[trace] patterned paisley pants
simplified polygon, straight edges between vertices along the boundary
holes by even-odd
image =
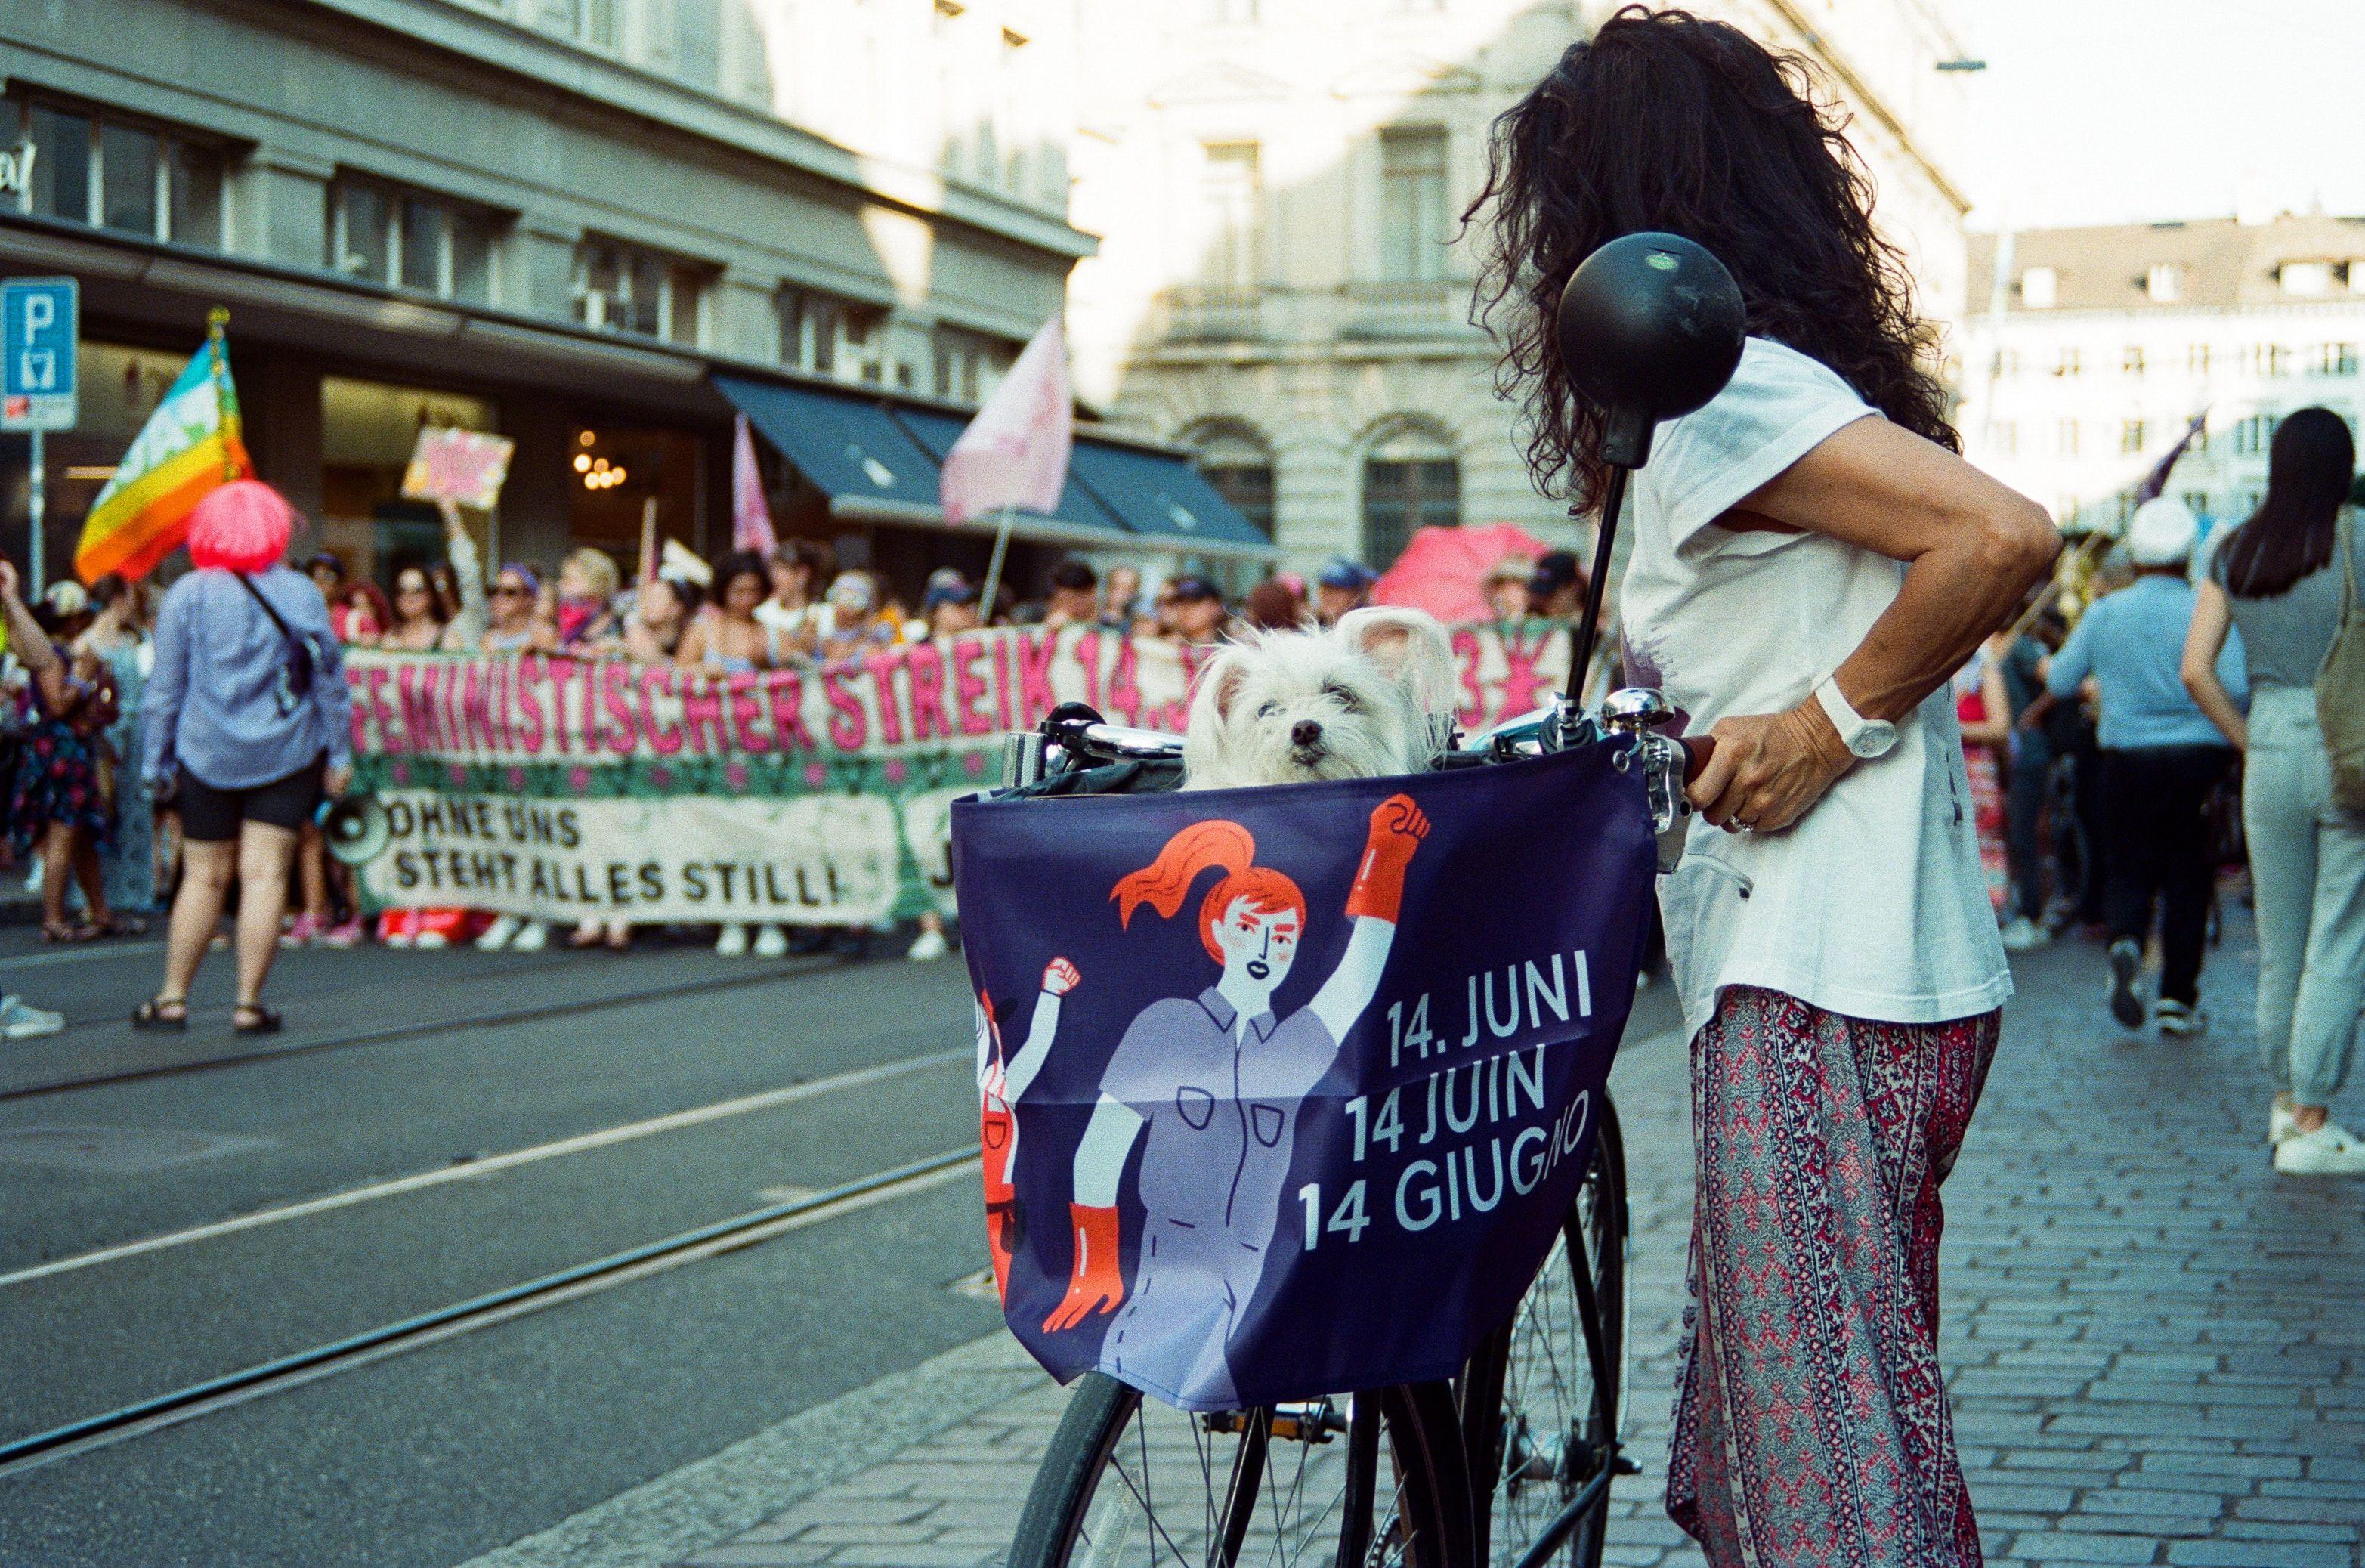
[[[1691,1045],[1698,1192],[1666,1501],[1671,1518],[1699,1542],[1714,1568],[1978,1568],[1982,1558],[1935,1354],[1941,1182],[1952,1167],[1996,1047],[1999,1014],[1922,1026],[1842,1017],[1773,991],[1732,987]]]

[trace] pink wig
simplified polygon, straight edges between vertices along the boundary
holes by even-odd
[[[187,541],[193,563],[200,568],[220,568],[239,572],[258,572],[280,562],[286,552],[293,527],[293,510],[272,487],[257,480],[243,479],[228,483],[206,494],[190,513]]]

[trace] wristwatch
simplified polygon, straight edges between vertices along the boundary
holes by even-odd
[[[1833,725],[1844,745],[1857,758],[1866,760],[1880,757],[1893,748],[1898,739],[1898,728],[1890,722],[1862,717],[1851,706],[1838,687],[1835,673],[1815,687],[1814,696]]]

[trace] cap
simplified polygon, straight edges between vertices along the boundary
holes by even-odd
[[[1529,580],[1530,592],[1541,595],[1548,595],[1574,586],[1581,580],[1582,574],[1574,553],[1554,550],[1539,558]]]
[[[949,603],[965,604],[977,602],[979,596],[979,588],[957,577],[954,581],[929,588],[924,597],[921,609],[923,615],[932,612],[937,606]]]
[[[2129,557],[2139,567],[2159,567],[2178,565],[2189,557],[2198,536],[2198,522],[2189,507],[2178,500],[2164,497],[2146,502],[2135,510],[2124,536]]]
[[[1334,556],[1323,565],[1317,576],[1317,584],[1324,587],[1359,591],[1373,586],[1379,575],[1362,564],[1343,556]]]
[[[1219,599],[1222,596],[1213,584],[1204,577],[1194,575],[1188,575],[1169,580],[1165,590],[1177,601],[1201,601]]]

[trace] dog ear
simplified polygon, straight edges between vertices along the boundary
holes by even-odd
[[[1353,610],[1340,618],[1333,633],[1351,649],[1378,666],[1392,678],[1408,685],[1423,712],[1443,711],[1456,706],[1451,643],[1441,623],[1425,611],[1404,607],[1378,606]]]
[[[1248,672],[1247,664],[1236,648],[1226,646],[1199,672],[1193,704],[1194,711],[1203,706],[1220,721],[1228,722]]]

